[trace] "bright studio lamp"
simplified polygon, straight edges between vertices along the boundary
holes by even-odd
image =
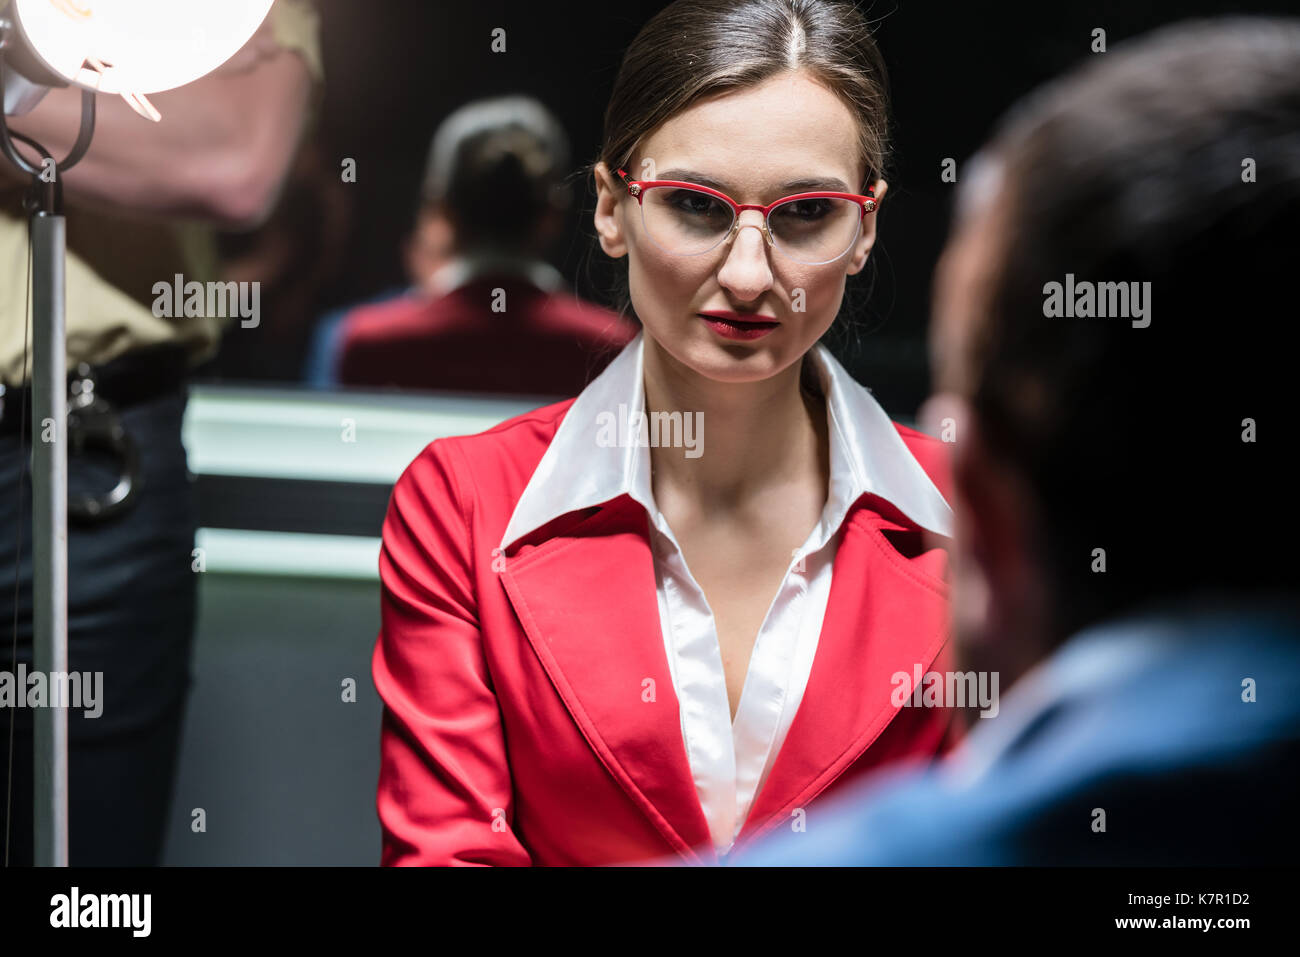
[[[8,17],[20,43],[13,67],[30,81],[47,86],[73,84],[91,91],[124,95],[128,100],[188,84],[218,67],[248,41],[268,13],[272,0],[32,0],[9,0]]]
[[[273,0],[0,0],[0,153],[31,179],[32,344],[32,436],[42,433],[42,422],[55,422],[56,442],[32,442],[34,669],[50,674],[67,673],[67,414],[65,340],[65,224],[61,207],[61,176],[88,151],[94,126],[96,93],[120,94],[137,112],[156,122],[162,118],[145,96],[197,81],[229,59],[252,37],[268,13]],[[47,707],[35,712],[35,863],[47,865],[68,864],[67,708]],[[35,141],[9,130],[4,117],[29,112],[52,86],[82,88],[82,120],[75,145],[61,162]],[[18,152],[13,141],[23,141],[43,158],[39,165]]]

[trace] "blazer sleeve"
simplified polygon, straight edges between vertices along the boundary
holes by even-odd
[[[448,446],[441,440],[431,443],[401,476],[392,492],[384,525],[379,563],[381,583],[381,626],[372,661],[373,676],[383,707],[377,808],[383,834],[382,865],[529,865],[531,857],[513,832],[512,785],[499,706],[494,692],[481,639],[474,585],[470,514],[458,488]]]

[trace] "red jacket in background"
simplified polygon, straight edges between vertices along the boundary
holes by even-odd
[[[437,298],[405,298],[358,308],[344,319],[338,377],[341,385],[352,386],[563,396],[578,394],[637,332],[636,325],[611,312],[562,292],[546,292],[519,276],[481,276]],[[504,304],[504,311],[493,312],[493,302]]]

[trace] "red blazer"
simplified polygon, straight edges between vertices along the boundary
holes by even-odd
[[[384,701],[377,808],[383,831],[382,864],[600,865],[672,856],[698,864],[717,861],[690,770],[662,636],[645,510],[626,495],[594,508],[561,517],[500,554],[497,548],[518,499],[573,399],[510,420],[483,434],[437,440],[426,447],[395,484],[384,526],[381,555],[382,625],[373,657],[373,679]],[[864,494],[849,513],[837,554],[824,624],[802,704],[736,844],[736,849],[788,823],[822,795],[882,765],[908,758],[928,759],[948,749],[960,734],[953,710],[893,706],[894,673],[952,669],[947,646],[946,551],[923,544],[920,529],[885,501]],[[903,440],[942,492],[947,488],[943,443],[899,426]],[[645,678],[656,680],[657,701],[641,698]]]
[[[343,319],[338,376],[342,385],[560,396],[577,394],[638,331],[637,325],[609,311],[562,292],[548,293],[517,276],[482,276],[437,298],[406,297],[356,309]],[[496,313],[491,309],[496,288],[504,290],[505,311]]]

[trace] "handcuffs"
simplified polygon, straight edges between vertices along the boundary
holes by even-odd
[[[129,508],[137,498],[141,484],[138,447],[122,423],[118,410],[95,392],[96,383],[93,371],[86,362],[77,364],[76,372],[69,384],[67,412],[67,434],[69,442],[69,458],[89,449],[97,449],[112,454],[119,464],[119,476],[115,487],[100,495],[85,494],[69,495],[68,517],[82,524],[96,524],[114,517]]]

